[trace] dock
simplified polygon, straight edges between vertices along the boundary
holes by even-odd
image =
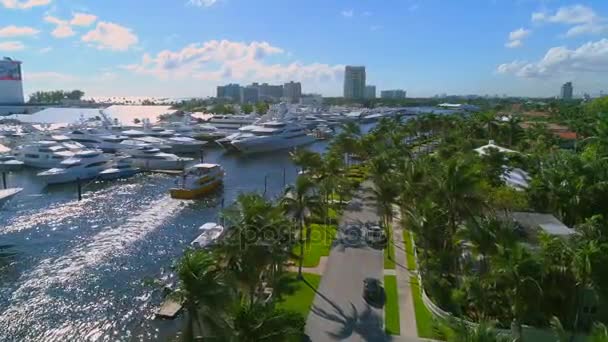
[[[156,173],[166,174],[171,175],[180,175],[184,173],[184,171],[182,170],[147,170],[147,172]],[[145,170],[144,172],[146,172]]]
[[[21,192],[24,189],[20,188],[7,188],[9,189],[0,190],[0,204]]]
[[[169,296],[163,302],[160,308],[156,312],[156,316],[162,318],[169,319],[173,319],[179,312],[182,308],[182,304],[177,301]]]

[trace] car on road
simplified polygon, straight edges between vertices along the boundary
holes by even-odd
[[[381,245],[385,245],[387,241],[387,238],[385,233],[383,229],[378,225],[370,225],[366,227],[366,233],[365,235],[366,241],[369,245],[376,246]]]
[[[366,301],[371,304],[375,305],[382,304],[384,296],[384,291],[381,284],[379,280],[375,278],[365,278],[363,286],[363,296]]]

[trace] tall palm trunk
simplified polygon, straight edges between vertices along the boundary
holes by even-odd
[[[300,238],[299,236],[300,244],[300,253],[298,273],[298,277],[299,279],[303,279],[302,270],[303,266],[304,252],[304,239],[303,224],[303,220],[300,216],[299,221],[299,232]]]

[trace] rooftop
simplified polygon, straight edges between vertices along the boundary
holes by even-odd
[[[550,235],[557,236],[567,236],[575,234],[575,231],[564,224],[553,215],[549,214],[526,212],[512,212],[510,215],[511,219],[527,229],[535,230],[540,228],[543,231]]]

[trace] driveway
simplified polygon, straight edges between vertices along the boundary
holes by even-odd
[[[336,240],[328,258],[327,265],[312,306],[311,311],[307,319],[305,331],[310,340],[315,342],[332,341],[387,341],[383,326],[383,308],[377,308],[369,305],[362,297],[364,279],[370,277],[383,280],[383,252],[367,246],[364,241],[361,225],[367,223],[377,223],[379,219],[373,194],[371,190],[372,182],[365,182],[346,209],[340,222],[340,229]]]

